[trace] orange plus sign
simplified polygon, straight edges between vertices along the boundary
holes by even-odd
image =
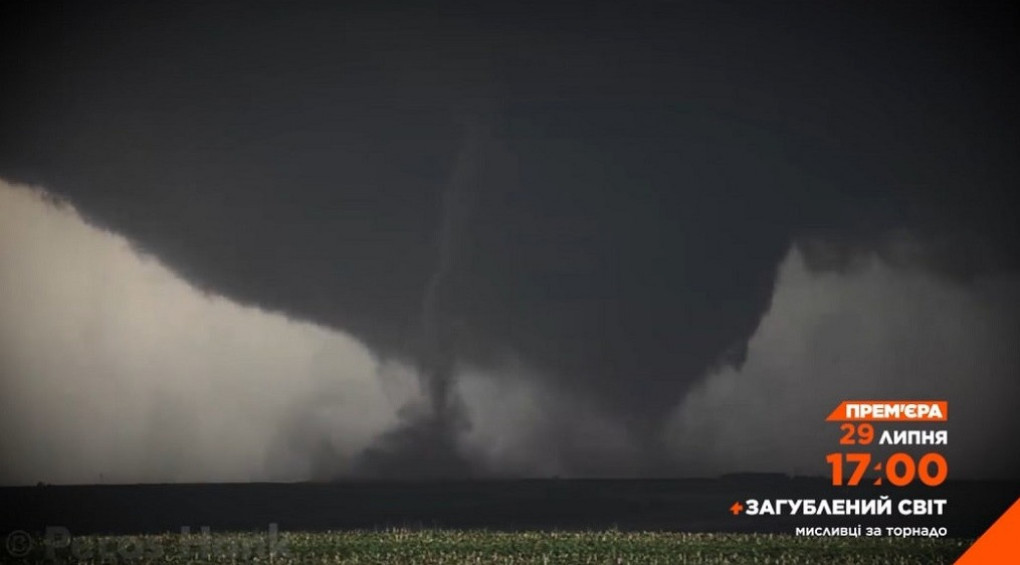
[[[729,509],[733,515],[738,515],[744,508],[744,506],[738,501],[737,500]]]

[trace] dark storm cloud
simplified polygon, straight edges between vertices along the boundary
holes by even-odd
[[[88,218],[126,234],[193,282],[240,300],[349,331],[378,352],[410,361],[420,359],[429,288],[443,262],[444,204],[464,143],[464,119],[479,116],[488,130],[470,142],[476,155],[471,213],[459,228],[459,266],[449,274],[455,307],[456,349],[439,362],[445,375],[458,359],[485,367],[509,351],[525,360],[557,390],[568,390],[624,424],[647,472],[664,465],[655,431],[704,371],[726,360],[737,363],[769,303],[779,262],[794,241],[805,241],[807,264],[819,269],[846,268],[855,248],[896,250],[876,243],[891,231],[906,230],[947,249],[917,263],[940,270],[973,274],[1017,267],[1017,232],[1010,192],[1017,183],[1015,86],[1004,79],[1018,61],[1011,20],[988,10],[797,4],[775,7],[657,4],[631,8],[603,5],[460,10],[282,7],[261,4],[20,4],[6,18],[0,173],[66,194]],[[424,427],[408,439],[418,448],[450,435]],[[568,470],[582,473],[593,459],[578,455]]]

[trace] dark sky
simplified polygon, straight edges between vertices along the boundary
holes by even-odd
[[[486,367],[512,351],[558,389],[578,395],[623,423],[638,448],[637,474],[663,469],[657,430],[687,392],[722,363],[738,366],[772,298],[780,261],[799,242],[812,269],[843,272],[858,252],[877,253],[895,267],[896,259],[881,243],[889,233],[909,232],[926,246],[922,270],[964,285],[976,277],[1016,272],[1020,259],[1013,191],[1019,185],[1016,18],[992,3],[889,2],[468,4],[439,7],[391,3],[15,2],[3,8],[0,175],[12,181],[36,183],[70,200],[88,220],[124,235],[195,284],[237,300],[349,332],[377,353],[415,363],[433,391],[433,415],[411,418],[371,453],[406,450],[445,467],[442,438],[454,432],[458,401],[445,387],[458,361]],[[387,457],[367,457],[367,473],[386,473]],[[599,465],[579,460],[575,470]]]

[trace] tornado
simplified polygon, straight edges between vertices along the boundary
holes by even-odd
[[[449,478],[473,475],[472,465],[458,448],[457,435],[470,427],[462,403],[455,389],[458,332],[460,316],[456,297],[460,294],[457,273],[461,267],[467,223],[478,188],[482,125],[473,119],[465,125],[464,141],[458,153],[449,182],[442,194],[442,207],[436,241],[437,251],[436,264],[424,290],[420,312],[420,329],[417,365],[417,374],[424,401],[415,401],[401,409],[401,424],[381,437],[364,451],[354,467],[356,475],[377,478]]]

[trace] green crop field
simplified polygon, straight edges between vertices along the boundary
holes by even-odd
[[[36,538],[24,549],[24,554],[7,562],[86,564],[113,563],[217,563],[342,564],[546,564],[772,564],[862,564],[927,565],[951,563],[969,546],[970,540],[898,538],[810,538],[785,535],[600,532],[547,532],[513,533],[479,531],[413,530],[391,530],[378,532],[262,533],[171,534],[139,536],[91,536],[76,538]]]

